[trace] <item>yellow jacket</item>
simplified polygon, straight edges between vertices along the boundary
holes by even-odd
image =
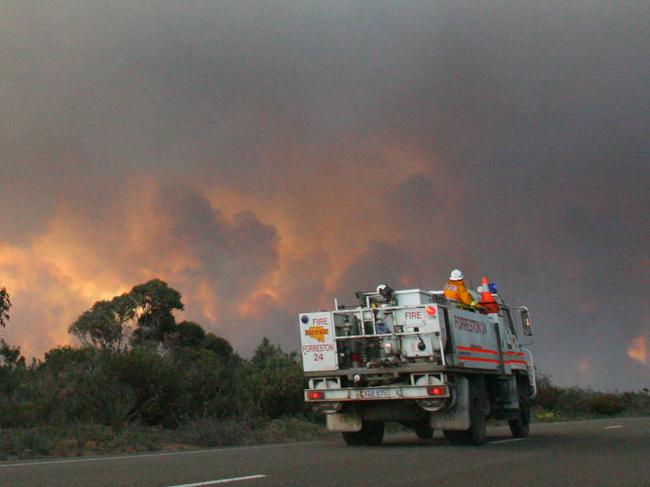
[[[444,294],[447,299],[461,302],[465,304],[473,306],[477,304],[467,290],[465,285],[464,280],[456,281],[449,280],[446,284],[444,288]]]

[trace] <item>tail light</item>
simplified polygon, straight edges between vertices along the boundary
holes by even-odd
[[[307,392],[307,396],[308,400],[320,400],[324,398],[324,392],[322,391],[318,391],[312,390]]]
[[[427,394],[431,396],[443,396],[447,395],[447,388],[444,386],[432,386],[427,388]]]

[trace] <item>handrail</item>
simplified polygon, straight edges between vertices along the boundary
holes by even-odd
[[[378,338],[400,336],[405,336],[428,335],[433,335],[437,331],[431,331],[427,332],[398,332],[382,334],[371,335],[367,334],[361,335],[351,335],[341,336],[335,337],[335,340],[345,340],[365,338]]]
[[[529,379],[533,392],[530,398],[534,398],[537,394],[536,374],[535,373],[534,361],[532,353],[529,349],[522,347],[522,350],[528,354],[529,358],[528,371]]]

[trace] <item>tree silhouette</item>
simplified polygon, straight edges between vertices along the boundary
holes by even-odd
[[[0,327],[5,327],[10,318],[9,310],[12,305],[9,294],[3,286],[0,290]]]

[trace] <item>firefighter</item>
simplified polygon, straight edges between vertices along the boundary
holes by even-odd
[[[444,288],[444,294],[447,299],[460,302],[473,307],[478,305],[466,288],[462,271],[458,269],[456,269],[451,272],[449,279]]]

